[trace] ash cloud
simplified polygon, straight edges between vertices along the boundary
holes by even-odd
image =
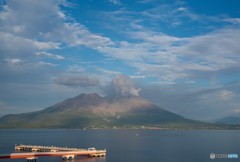
[[[139,93],[141,89],[140,88],[136,88],[135,84],[134,83],[130,78],[131,77],[129,77],[125,75],[120,75],[118,76],[112,80],[110,85],[109,92],[110,90],[111,94],[113,94],[121,96],[139,96]]]

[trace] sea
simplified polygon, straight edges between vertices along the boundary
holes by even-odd
[[[87,157],[79,157],[71,162],[231,162],[240,161],[240,131],[234,130],[136,130],[126,130],[114,129],[110,130],[98,129],[83,130],[77,129],[0,129],[0,154],[12,153],[15,152],[14,148],[15,144],[22,144],[66,147],[87,148],[94,147],[97,149],[106,149],[107,153],[106,157],[91,158]],[[62,157],[39,157],[36,162],[63,162]],[[2,159],[0,162],[26,162],[26,159]]]

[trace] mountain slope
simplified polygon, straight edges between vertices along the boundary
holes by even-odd
[[[116,128],[141,128],[145,127],[178,128],[187,128],[191,127],[198,128],[196,127],[203,128],[215,126],[205,123],[186,119],[180,116],[165,110],[153,104],[146,100],[139,97],[127,96],[112,96],[102,97],[97,94],[82,94],[72,98],[67,99],[62,102],[56,104],[41,111],[34,112],[21,114],[9,115],[0,118],[0,128]]]

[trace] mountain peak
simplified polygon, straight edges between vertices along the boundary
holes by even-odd
[[[87,94],[83,93],[79,95],[78,96],[67,99],[50,107],[49,107],[42,111],[55,111],[59,112],[72,111],[78,109],[85,109],[91,107],[95,107],[93,106],[98,105],[102,102],[103,98],[104,97],[102,97],[96,93]]]
[[[83,93],[79,95],[73,98],[76,99],[82,99],[80,98],[87,99],[97,99],[102,98],[99,94],[95,93],[93,93],[87,94]]]
[[[22,127],[73,127],[79,128],[86,127],[111,127],[114,125],[121,127],[126,125],[130,126],[135,125],[158,125],[165,122],[187,121],[182,117],[162,109],[148,101],[137,96],[110,96],[102,97],[96,93],[92,93],[90,94],[81,94],[75,97],[67,99],[59,103],[38,112],[15,115],[14,114],[11,118],[9,117],[2,118],[2,122],[9,126],[13,124],[21,123]],[[27,121],[30,120],[31,122]]]

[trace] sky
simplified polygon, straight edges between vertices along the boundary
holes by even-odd
[[[192,119],[203,120],[209,120],[240,113],[240,107],[240,0],[130,0],[20,0],[0,0],[0,116],[10,114],[21,113],[40,110],[65,99],[83,93],[98,93],[102,95],[109,95],[106,87],[121,77],[134,88],[133,93],[151,101],[162,108]]]

